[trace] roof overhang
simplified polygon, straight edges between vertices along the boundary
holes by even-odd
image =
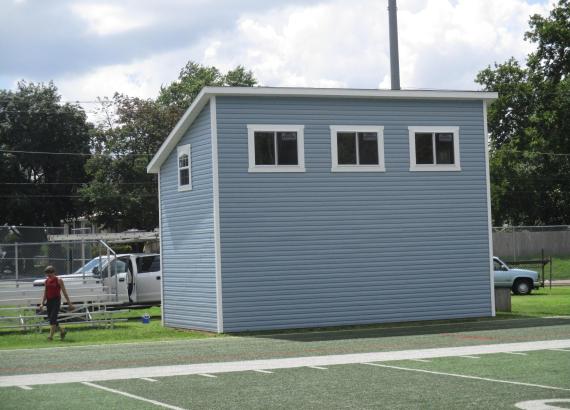
[[[430,90],[394,90],[360,89],[312,88],[264,87],[204,87],[173,129],[152,159],[147,167],[147,173],[158,173],[163,163],[203,108],[213,96],[252,96],[307,97],[352,98],[424,99],[437,100],[472,100],[489,101],[498,98],[498,93],[494,92],[476,91]]]

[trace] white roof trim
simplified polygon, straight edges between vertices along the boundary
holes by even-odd
[[[300,97],[329,97],[352,98],[381,98],[404,99],[441,99],[474,100],[486,101],[498,98],[498,93],[494,92],[474,91],[413,90],[394,90],[360,89],[310,88],[260,87],[204,87],[173,129],[152,159],[147,167],[147,173],[158,173],[162,164],[209,100],[211,96],[221,95],[236,96],[277,96]]]

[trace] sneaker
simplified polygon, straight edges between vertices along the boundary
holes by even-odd
[[[66,330],[62,329],[60,332],[61,340],[64,340],[67,332]]]

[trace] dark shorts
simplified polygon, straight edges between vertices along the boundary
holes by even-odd
[[[48,299],[47,302],[46,306],[47,310],[47,315],[50,325],[58,325],[58,316],[60,308],[61,302],[61,298],[56,298],[52,299]]]

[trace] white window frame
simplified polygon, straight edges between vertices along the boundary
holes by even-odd
[[[192,174],[191,167],[192,163],[191,156],[191,144],[185,144],[187,145],[177,146],[177,161],[176,165],[177,169],[178,191],[188,191],[192,190]],[[188,169],[189,173],[189,183],[185,185],[181,185],[180,175],[180,171],[184,169]],[[188,155],[188,167],[180,167],[179,159],[183,155]]]
[[[384,126],[338,125],[330,125],[331,137],[331,164],[332,162],[331,172],[385,172],[384,149]],[[364,165],[352,164],[338,164],[338,146],[337,137],[339,132],[352,132],[356,133],[361,132],[373,132],[377,134],[378,148],[378,157],[379,163],[376,165],[368,164]],[[357,162],[359,162],[358,137],[356,140],[356,148]]]
[[[248,143],[249,165],[248,171],[252,173],[257,172],[305,172],[304,147],[304,125],[287,125],[265,124],[247,124],[248,134]],[[255,132],[297,132],[297,153],[298,165],[256,165],[255,160]],[[275,158],[277,158],[277,144],[275,144]]]
[[[410,171],[461,171],[460,160],[459,137],[459,126],[409,126],[409,141],[410,163]],[[454,164],[436,164],[435,161],[436,156],[435,147],[435,133],[450,133],[453,135],[454,157]],[[416,155],[415,134],[417,133],[432,133],[432,143],[434,159],[434,164],[416,164]]]

